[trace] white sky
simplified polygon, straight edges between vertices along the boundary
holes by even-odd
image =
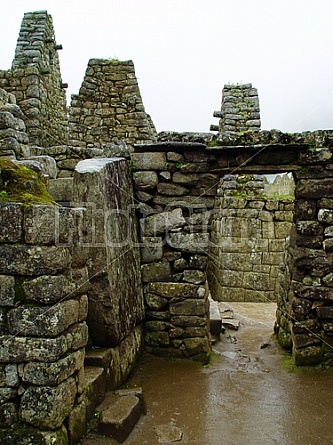
[[[262,129],[276,128],[289,132],[333,128],[333,0],[87,0],[2,0],[2,18],[0,28],[0,69],[8,69],[13,58],[20,25],[24,12],[46,9],[53,17],[57,42],[65,48],[59,52],[63,81],[69,83],[68,95],[78,92],[89,59],[117,57],[121,60],[133,59],[146,111],[152,116],[158,131],[170,130],[179,131],[209,131],[210,124],[218,124],[218,119],[212,117],[214,110],[220,109],[222,86],[227,83],[251,83],[258,89],[261,109]]]

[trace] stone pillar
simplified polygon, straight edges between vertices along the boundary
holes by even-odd
[[[86,207],[81,247],[88,259],[89,280],[92,288],[88,291],[89,303],[88,322],[92,345],[107,347],[113,349],[112,372],[120,376],[118,384],[126,378],[135,363],[142,346],[142,322],[144,318],[144,308],[140,270],[140,256],[132,188],[127,160],[119,158],[95,158],[79,162],[75,169],[74,178],[74,200],[77,206]]]
[[[146,326],[145,343],[148,351],[163,356],[190,358],[207,364],[210,350],[209,331],[209,306],[208,297],[209,291],[206,278],[207,259],[209,239],[209,225],[210,211],[214,204],[217,176],[205,172],[209,169],[207,153],[191,151],[191,143],[187,151],[185,143],[180,152],[168,151],[166,146],[163,152],[132,153],[133,175],[137,200],[143,201],[139,207],[141,239],[142,277],[146,307]]]
[[[286,266],[287,273],[281,277],[282,284],[280,293],[277,323],[277,332],[280,343],[285,347],[292,348],[293,357],[296,365],[314,365],[322,362],[331,366],[333,362],[333,312],[332,308],[333,296],[333,277],[332,273],[333,261],[333,180],[331,176],[332,160],[332,149],[325,146],[330,139],[319,133],[311,136],[316,147],[300,152],[300,163],[303,167],[295,173],[295,227],[291,237]]]
[[[74,408],[81,410],[81,422],[85,422],[84,377],[83,366],[88,335],[86,321],[88,305],[87,300],[88,276],[84,259],[76,254],[73,248],[74,242],[77,238],[77,219],[80,212],[75,210],[43,205],[25,206],[19,203],[0,203],[0,333],[0,438],[21,445],[28,442],[45,445],[52,443],[68,445],[67,419]]]
[[[210,130],[216,130],[220,133],[224,133],[233,136],[240,135],[245,132],[256,131],[260,130],[261,125],[258,92],[256,88],[253,88],[251,83],[247,84],[236,84],[224,85],[222,92],[221,110],[214,112],[214,117],[220,118],[219,122],[219,126],[212,126]]]

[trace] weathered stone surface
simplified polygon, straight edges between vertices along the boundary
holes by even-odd
[[[49,307],[33,307],[21,306],[16,309],[10,310],[8,314],[8,326],[10,333],[17,335],[21,335],[37,337],[55,337],[62,333],[71,325],[78,322],[79,302],[74,300],[68,300]]]
[[[83,367],[85,354],[84,348],[72,353],[61,359],[52,363],[29,362],[24,367],[22,379],[23,381],[33,385],[44,386],[52,385],[57,385],[68,378],[75,372],[79,370]]]
[[[181,251],[190,253],[195,254],[205,254],[206,251],[209,245],[209,237],[208,233],[184,233],[170,232],[166,239],[168,245],[173,248]]]
[[[0,245],[0,273],[5,274],[23,275],[28,276],[54,274],[61,273],[67,269],[71,260],[69,249],[63,247],[47,246],[10,245]]]
[[[32,301],[37,302],[43,304],[53,304],[58,302],[72,292],[74,288],[74,282],[72,285],[69,281],[64,275],[43,275],[36,278],[29,280],[23,282],[22,286],[25,296],[28,301]]]
[[[79,404],[75,406],[73,410],[70,413],[68,417],[68,434],[70,443],[78,443],[87,430],[86,406],[84,401]]]
[[[167,332],[161,331],[158,331],[154,332],[146,332],[145,335],[145,343],[150,346],[157,347],[164,347],[169,346],[170,342],[169,335]]]
[[[50,179],[55,179],[57,176],[57,165],[55,160],[53,157],[46,155],[42,155],[38,156],[33,156],[29,157],[29,160],[31,160],[39,162],[42,166],[42,173],[49,176]]]
[[[28,208],[25,212],[24,223],[25,241],[29,244],[41,244],[70,245],[73,243],[74,229],[74,221],[72,211],[70,208],[61,208],[54,206],[35,205]]]
[[[131,157],[133,164],[134,170],[159,170],[163,171],[166,167],[166,154],[162,152],[150,152],[152,153],[146,152],[148,153],[132,153]]]
[[[140,246],[141,258],[143,263],[149,263],[163,259],[163,246],[162,237],[142,237],[142,242],[141,240]]]
[[[186,299],[186,300],[175,302],[171,302],[169,310],[171,315],[205,316],[207,312],[207,305],[204,300],[192,299]]]
[[[141,266],[142,278],[143,283],[147,283],[157,281],[170,281],[172,276],[170,264],[167,260],[163,260],[163,261],[146,264]]]
[[[328,307],[322,306],[321,307],[317,307],[316,310],[317,314],[320,319],[333,319],[333,305],[332,307]]]
[[[16,404],[11,402],[6,402],[8,403],[3,403],[0,407],[0,427],[3,428],[9,428],[14,424],[18,422],[18,410]],[[14,443],[18,443],[16,442],[11,442]],[[1,439],[1,434],[0,437]]]
[[[88,323],[91,335],[95,344],[101,346],[115,346],[129,334],[137,324],[141,322],[144,316],[144,304],[141,284],[140,257],[136,223],[134,216],[131,212],[133,205],[133,194],[127,161],[120,158],[107,159],[102,157],[79,162],[74,173],[74,201],[78,203],[86,202],[94,204],[87,221],[88,229],[94,226],[96,213],[100,212],[102,216],[101,225],[101,241],[98,245],[91,243],[89,248],[89,276],[92,288],[88,291],[89,304]]]
[[[149,308],[153,310],[159,310],[166,306],[169,300],[160,296],[149,293],[146,293],[145,296],[145,300],[148,307]]]
[[[314,179],[301,179],[297,182],[295,191],[295,195],[297,199],[318,199],[333,196],[333,179],[329,178],[324,178],[319,181]]]
[[[309,235],[311,236],[316,235],[320,235],[322,234],[324,229],[322,224],[316,221],[310,221],[297,221],[296,226],[297,233],[305,235]],[[319,216],[318,214],[318,218],[319,220]]]
[[[188,189],[182,186],[176,184],[164,182],[160,182],[157,187],[157,192],[163,195],[176,196],[181,196],[186,194],[190,191]]]
[[[156,294],[165,298],[171,299],[196,298],[203,298],[205,295],[205,289],[204,287],[186,283],[170,283],[156,282],[154,283],[149,283],[145,288],[145,292],[150,293]]]
[[[326,224],[333,224],[333,210],[331,209],[319,209],[318,214],[318,220]]]
[[[77,390],[74,378],[71,377],[55,387],[45,386],[40,387],[36,386],[31,386],[27,388],[22,397],[20,408],[20,418],[24,421],[40,428],[55,430],[61,426],[64,420],[72,410]]]
[[[13,276],[5,275],[0,275],[0,306],[8,306],[10,307],[15,305],[15,280]]]
[[[109,399],[110,406],[102,411],[100,420],[98,424],[98,430],[100,433],[116,439],[119,443],[123,443],[127,438],[140,418],[143,408],[141,400],[137,397],[133,395],[127,395],[125,396],[113,396],[114,400]]]
[[[4,335],[0,337],[0,361],[4,363],[17,363],[30,361],[49,362],[56,361],[66,353],[68,349],[66,338],[62,336],[54,339],[17,337],[10,335],[8,336]]]
[[[156,172],[154,171],[138,171],[140,172],[135,172],[133,175],[133,179],[135,186],[137,190],[150,190],[156,188],[158,184],[158,176]]]
[[[22,236],[23,205],[14,203],[0,203],[0,224],[1,228],[0,237],[0,243],[16,243],[20,241]]]
[[[314,346],[310,346],[303,348],[299,349],[293,348],[293,358],[296,365],[299,366],[317,365],[318,364],[322,361],[323,357],[323,352],[322,347],[312,345]]]
[[[146,218],[140,220],[140,225],[142,233],[147,237],[151,237],[162,234],[169,230],[184,226],[186,222],[181,209],[177,208],[177,209],[172,210],[147,216]]]
[[[29,444],[48,445],[52,444],[63,445],[68,445],[68,437],[66,428],[64,426],[54,431],[40,431],[33,427],[29,428],[19,429],[14,430],[10,429],[7,429],[0,432],[0,439],[4,444],[9,443],[17,445],[25,445]]]
[[[195,284],[201,284],[205,282],[206,280],[206,273],[198,270],[185,270],[184,273],[184,278],[183,276],[184,281]]]
[[[72,201],[73,197],[73,178],[57,178],[59,179],[54,179],[50,180],[48,186],[48,190],[50,194],[54,199],[55,201],[60,202],[68,202]]]

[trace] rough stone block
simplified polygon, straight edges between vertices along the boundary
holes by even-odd
[[[159,193],[163,195],[176,196],[180,196],[185,195],[189,193],[189,190],[183,186],[172,183],[166,182],[160,182],[157,187],[158,193]]]
[[[179,315],[206,316],[207,312],[207,305],[206,301],[202,300],[194,299],[187,299],[183,301],[174,302],[170,302],[170,306],[169,310],[171,315]]]
[[[165,232],[176,228],[182,227],[187,223],[180,208],[179,208],[165,212],[152,214],[140,220],[140,225],[141,231],[145,236],[149,237],[153,237],[160,234],[164,234]]]
[[[0,361],[4,363],[17,363],[30,361],[49,362],[58,360],[68,349],[66,338],[63,336],[53,339],[37,338],[15,337],[11,335],[4,335],[0,337]]]
[[[143,237],[140,245],[141,247],[140,252],[141,250],[141,258],[143,263],[149,263],[161,260],[163,256],[163,248],[162,237]]]
[[[85,392],[84,394],[86,406],[86,412],[87,420],[91,419],[94,413],[96,408],[103,400],[105,395],[106,389],[106,377],[105,372],[103,368],[86,366],[85,369]]]
[[[168,299],[160,296],[149,293],[146,293],[145,296],[145,300],[146,304],[150,309],[155,310],[159,310],[165,307],[168,303]]]
[[[87,430],[86,407],[85,400],[75,407],[70,413],[68,417],[68,431],[69,441],[71,444],[75,444],[79,442],[79,441],[86,432]]]
[[[32,301],[43,304],[54,304],[61,300],[68,294],[72,292],[74,286],[69,282],[67,278],[63,275],[55,276],[57,275],[44,275],[33,279],[24,281],[22,286],[25,296],[28,301]]]
[[[63,272],[69,267],[71,260],[71,256],[69,250],[63,247],[47,246],[10,245],[0,245],[0,273],[4,274],[23,275],[27,276],[55,274]]]
[[[0,275],[0,306],[8,306],[10,307],[15,305],[15,280],[13,276],[5,275]]]
[[[79,305],[78,301],[72,300],[68,300],[49,307],[35,307],[21,306],[15,309],[10,310],[8,314],[8,327],[11,334],[18,335],[44,337],[55,337],[62,333],[71,325],[78,322],[78,315]]]
[[[54,206],[35,205],[28,208],[25,213],[24,221],[25,241],[29,244],[41,244],[72,245],[74,234],[74,220],[72,212],[70,208],[61,208]]]
[[[170,283],[157,282],[148,284],[145,288],[145,292],[150,293],[156,294],[163,297],[170,299],[198,298],[200,299],[205,297],[206,292],[204,287],[186,283]]]
[[[170,281],[172,278],[170,263],[166,260],[163,261],[145,264],[141,266],[142,280],[143,283],[166,281]]]
[[[29,160],[33,160],[39,162],[42,166],[42,173],[48,175],[50,179],[55,179],[57,176],[57,165],[55,160],[53,157],[45,155],[42,155],[38,156],[33,156],[28,158]]]
[[[198,270],[186,270],[185,269],[183,278],[185,282],[196,284],[201,284],[205,282],[206,280],[206,273],[202,271]]]
[[[55,362],[49,363],[31,362],[27,363],[24,367],[22,379],[26,383],[39,386],[56,385],[69,378],[75,372],[83,368],[85,354],[85,350],[81,349],[72,353],[61,359]]]
[[[293,357],[294,361],[297,366],[303,366],[316,365],[322,362],[323,356],[323,351],[321,346],[317,346],[313,345],[314,346],[309,346],[304,348],[296,349],[298,348],[293,348]]]
[[[195,254],[205,254],[208,248],[209,244],[209,233],[189,233],[173,232],[169,232],[166,238],[166,241],[169,246],[180,251]]]
[[[138,421],[143,411],[142,401],[136,395],[127,395],[125,396],[113,396],[114,400],[109,399],[110,406],[102,411],[100,420],[98,426],[98,431],[102,434],[109,436],[115,439],[120,443],[123,443],[129,435]]]
[[[53,179],[49,181],[48,188],[49,193],[53,198],[55,201],[60,202],[71,202],[73,197],[73,178],[59,178],[57,179]]]
[[[156,172],[154,171],[138,171],[140,172],[135,172],[133,175],[133,179],[135,186],[136,189],[145,191],[146,190],[150,190],[156,188],[158,184],[158,176]]]
[[[35,428],[29,428],[19,429],[15,430],[11,429],[6,430],[6,433],[1,436],[6,442],[3,443],[9,443],[17,445],[26,445],[27,443],[31,444],[46,445],[54,444],[59,445],[68,445],[68,437],[66,428],[64,426],[54,431],[40,431]]]
[[[133,168],[136,170],[160,170],[162,171],[166,169],[166,154],[162,152],[147,152],[145,153],[132,153],[131,158],[133,162]]]
[[[9,203],[0,203],[0,224],[1,228],[0,235],[0,243],[16,243],[20,241],[22,236],[23,208],[23,204]]]
[[[54,387],[48,386],[31,386],[26,389],[22,396],[20,408],[20,419],[25,422],[41,428],[54,430],[60,427],[65,419],[69,414],[73,407],[77,391],[75,379],[71,377],[70,378]]]

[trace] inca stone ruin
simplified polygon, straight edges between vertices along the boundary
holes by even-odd
[[[73,96],[67,110],[65,84],[61,77],[58,54],[62,47],[56,43],[51,16],[45,11],[24,14],[12,68],[0,72],[0,364],[0,443],[58,445],[76,444],[85,432],[87,423],[107,391],[116,390],[125,381],[143,350],[162,356],[191,359],[207,364],[211,350],[209,312],[209,296],[218,301],[277,302],[275,333],[282,347],[290,351],[296,365],[333,365],[333,131],[320,131],[295,134],[261,130],[258,91],[250,84],[224,86],[220,111],[213,113],[220,121],[207,133],[157,133],[151,118],[145,111],[132,61],[90,59],[80,91]],[[265,175],[280,175],[273,185],[268,183]]]

